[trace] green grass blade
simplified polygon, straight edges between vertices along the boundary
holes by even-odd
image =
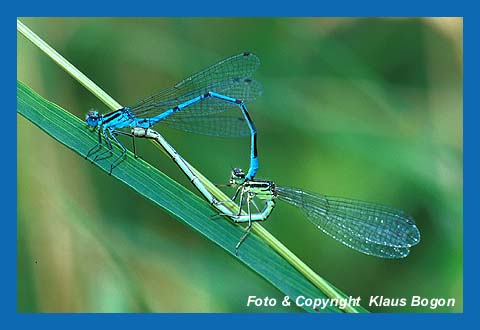
[[[141,159],[137,159],[129,152],[125,160],[114,170],[112,175],[146,198],[163,208],[175,218],[186,224],[233,255],[235,244],[243,233],[243,229],[235,225],[226,219],[211,219],[217,213],[209,204]],[[84,157],[86,153],[97,141],[97,134],[86,128],[82,121],[60,107],[44,99],[22,83],[17,82],[17,111],[53,138],[75,152]],[[253,234],[242,246],[241,253],[238,259],[259,274],[285,294],[292,298],[301,295],[314,298],[328,298],[325,294],[316,287],[296,269],[263,241]],[[106,172],[109,170],[109,161],[105,160],[94,164]],[[338,312],[342,310],[334,307],[319,311]],[[363,308],[354,307],[355,312],[366,312]],[[304,308],[308,311],[312,311],[309,307]],[[338,295],[344,295],[338,291]]]
[[[328,297],[332,299],[337,299],[346,297],[346,295],[318,275],[299,258],[258,223],[253,223],[252,231],[257,235],[265,242],[288,263],[292,266],[309,281]],[[107,105],[112,109],[117,109],[121,107],[118,103],[106,93],[97,85],[82,73],[66,59],[57,52],[49,45],[21,22],[17,20],[17,30],[33,43],[75,79],[78,81]],[[192,166],[190,165],[195,174],[218,200],[226,200],[229,198],[219,190],[206,178]],[[352,312],[368,312],[360,307],[347,306],[343,311]],[[238,212],[238,207],[233,203],[224,204],[234,213]],[[78,120],[75,116],[71,120]],[[152,141],[153,145],[159,146]]]

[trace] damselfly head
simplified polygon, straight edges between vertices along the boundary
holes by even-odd
[[[98,112],[99,111],[91,110],[87,113],[86,118],[85,120],[88,126],[96,127],[97,126],[100,119],[100,116]]]
[[[234,168],[231,173],[231,177],[229,183],[232,185],[238,185],[244,183],[246,175],[241,168]]]

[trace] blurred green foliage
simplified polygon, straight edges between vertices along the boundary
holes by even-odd
[[[463,310],[463,142],[462,137],[463,23],[461,19],[268,19],[246,18],[78,19],[24,18],[23,22],[123,105],[129,105],[225,57],[246,50],[254,52],[263,60],[256,78],[264,84],[264,95],[249,107],[259,131],[260,178],[274,179],[278,184],[301,187],[315,192],[379,202],[403,209],[414,215],[422,234],[422,242],[403,260],[384,260],[356,253],[315,230],[297,209],[279,204],[265,226],[312,268],[343,291],[362,298],[363,305],[373,311],[456,312]],[[246,308],[247,295],[282,297],[276,289],[217,247],[44,134],[25,119],[18,116],[18,311],[135,311],[194,312],[297,311],[292,308]],[[106,107],[19,34],[17,77],[44,97],[82,116],[91,108],[107,111]],[[216,139],[173,130],[160,126],[156,127],[182,155],[214,182],[225,183],[232,166],[248,166],[248,140]],[[457,298],[455,308],[368,307],[369,296]],[[142,157],[194,192],[192,186],[170,160],[144,140],[139,147]]]

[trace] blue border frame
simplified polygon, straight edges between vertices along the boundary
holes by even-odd
[[[92,327],[129,328],[141,325],[160,327],[171,324],[176,327],[189,325],[197,327],[201,324],[211,327],[249,327],[256,325],[272,327],[278,324],[293,328],[305,327],[309,325],[322,328],[344,326],[353,328],[374,326],[379,327],[398,328],[426,326],[456,328],[475,318],[470,307],[476,297],[476,288],[471,285],[477,282],[471,266],[466,261],[464,269],[464,314],[374,314],[357,316],[349,315],[265,314],[201,314],[23,314],[17,313],[16,260],[16,245],[17,181],[10,173],[16,173],[16,158],[9,156],[2,163],[3,171],[6,175],[3,198],[5,203],[3,223],[6,228],[5,234],[1,242],[4,251],[2,279],[3,289],[3,325],[10,320],[16,327],[43,328],[79,328]],[[365,1],[324,2],[298,1],[272,5],[252,1],[237,3],[216,0],[207,2],[190,1],[148,4],[135,3],[137,9],[121,8],[118,2],[110,1],[94,2],[90,5],[86,2],[68,12],[62,12],[66,2],[55,1],[50,4],[40,1],[21,1],[21,12],[16,11],[14,16],[2,20],[2,31],[10,31],[8,41],[12,48],[16,45],[17,35],[10,32],[17,16],[75,14],[75,16],[102,15],[137,16],[157,14],[161,16],[348,16],[464,16],[464,39],[479,39],[474,27],[478,24],[473,17],[464,15],[471,8],[458,1],[417,1],[405,0],[397,5],[383,1]],[[465,152],[464,157],[464,206],[464,217],[468,230],[464,230],[464,257],[467,261],[476,257],[476,252],[471,237],[478,232],[479,220],[473,217],[476,189],[479,185],[474,152]],[[474,78],[478,76],[477,53],[473,50],[473,42],[467,45],[468,54],[464,56],[464,63],[469,69],[464,78],[464,150],[471,151],[477,150],[475,131],[480,111],[468,105],[475,104],[469,96],[477,86],[473,84]],[[16,125],[4,125],[5,147],[4,155],[16,155]],[[16,98],[4,98],[9,106],[3,107],[3,114],[16,123],[16,113],[10,110],[16,106]],[[2,81],[4,89],[17,87],[9,78],[16,74],[16,66],[11,65],[9,74],[4,73]],[[7,51],[2,54],[4,58],[16,63],[16,53]]]

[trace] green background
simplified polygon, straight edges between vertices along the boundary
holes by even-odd
[[[255,77],[264,85],[264,95],[248,106],[259,132],[260,171],[257,177],[272,179],[281,185],[294,186],[321,193],[382,203],[406,210],[415,217],[423,239],[404,260],[385,260],[357,253],[314,229],[297,209],[280,202],[264,226],[323,277],[348,294],[362,297],[363,306],[372,311],[395,312],[458,312],[463,310],[463,142],[462,137],[463,23],[461,19],[291,19],[228,18],[88,19],[26,18],[21,20],[121,104],[129,105],[221,59],[243,51],[253,51],[263,62]],[[17,311],[204,312],[238,312],[299,311],[294,308],[246,308],[248,295],[276,297],[280,302],[283,294],[222,250],[68,149],[60,145],[19,115],[18,120],[18,285]],[[17,77],[43,96],[83,118],[91,107],[107,113],[106,107],[22,36],[18,34]],[[248,167],[248,139],[232,140],[193,135],[159,125],[155,126],[185,158],[214,182],[225,183],[233,166]],[[391,298],[410,298],[415,295],[427,298],[456,298],[456,307],[368,307],[368,297],[380,295]],[[139,151],[142,157],[193,191],[193,187],[173,163],[149,143],[140,140]]]

